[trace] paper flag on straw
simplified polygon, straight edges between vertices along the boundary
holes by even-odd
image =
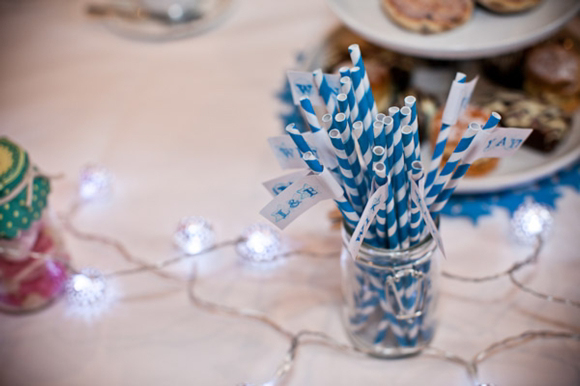
[[[528,137],[532,133],[533,129],[513,128],[496,128],[482,144],[482,148],[479,150],[479,154],[475,158],[495,158],[493,157],[501,158],[509,156],[516,152],[523,144]]]
[[[459,116],[462,116],[466,109],[476,86],[479,78],[479,76],[477,76],[469,82],[463,83],[463,94],[459,111]]]
[[[380,204],[387,200],[387,185],[383,185],[377,189],[369,199],[367,204],[361,216],[357,226],[353,232],[348,248],[351,258],[356,258],[358,252],[367,232],[380,208]]]
[[[272,196],[276,196],[282,192],[288,187],[298,180],[308,175],[310,171],[306,169],[287,174],[264,182],[262,183]]]
[[[274,155],[282,169],[305,168],[306,165],[301,156],[301,155],[292,139],[287,134],[282,136],[272,137],[268,138],[268,142]]]
[[[283,169],[306,168],[306,165],[296,145],[288,135],[273,137],[268,138],[269,145],[281,168]],[[321,131],[314,133],[310,132],[300,133],[312,150],[326,167],[333,169],[338,166],[338,162],[335,156],[327,132]]]
[[[465,74],[458,72],[454,80],[451,85],[449,92],[444,108],[442,116],[442,124],[445,125],[452,126],[457,122],[459,115],[463,102],[463,98],[465,94],[464,90],[465,88]]]
[[[443,245],[443,241],[427,207],[425,202],[422,197],[424,197],[424,192],[412,178],[410,181],[411,187],[411,198],[416,204],[419,208],[427,229],[435,241],[443,256],[446,258],[446,256]]]
[[[303,213],[319,202],[328,199],[333,198],[333,193],[321,176],[310,172],[307,176],[296,181],[280,193],[261,210],[260,214],[279,228],[283,229]]]
[[[303,133],[306,140],[311,146],[312,150],[316,149],[316,154],[324,166],[329,169],[335,169],[338,165],[338,161],[335,155],[332,144],[327,132],[322,130],[314,133]]]
[[[287,76],[291,91],[294,104],[296,105],[300,105],[300,97],[308,96],[313,106],[326,106],[324,99],[320,95],[314,80],[313,74],[311,72],[287,71]],[[332,74],[324,74],[324,77],[331,89],[337,94],[340,92],[340,75]]]

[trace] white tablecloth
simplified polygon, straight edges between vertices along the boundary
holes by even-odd
[[[161,44],[151,44],[120,39],[83,15],[83,3],[66,1],[28,1],[0,7],[0,131],[25,147],[38,165],[50,172],[64,172],[68,178],[53,183],[52,210],[63,211],[74,197],[76,177],[81,166],[94,161],[106,165],[116,176],[114,195],[107,201],[87,206],[76,222],[81,229],[121,238],[133,253],[153,263],[174,253],[170,238],[180,217],[201,214],[213,222],[219,241],[236,237],[245,227],[261,219],[257,212],[270,198],[260,183],[281,173],[266,144],[266,137],[281,133],[280,106],[274,96],[297,52],[313,43],[336,22],[322,0],[267,1],[237,1],[232,15],[218,28],[195,38]],[[258,383],[268,380],[282,360],[289,342],[260,323],[202,312],[189,304],[183,285],[147,273],[113,280],[120,300],[106,313],[90,322],[70,316],[63,301],[41,312],[23,316],[0,315],[0,385],[233,385],[244,381]],[[347,341],[340,320],[340,272],[338,259],[291,258],[275,270],[261,271],[242,266],[233,249],[225,249],[202,258],[199,295],[222,304],[260,309],[292,331],[306,328],[324,331],[342,341]],[[459,284],[443,279],[439,329],[432,345],[468,358],[495,341],[530,329],[580,331],[580,310],[538,300],[513,288],[507,279],[484,284]],[[303,346],[288,385],[468,385],[466,370],[455,364],[422,356],[390,361],[347,355],[319,346]],[[499,271],[529,254],[529,249],[515,245],[509,237],[508,215],[499,209],[475,226],[465,220],[444,218],[442,230],[449,258],[443,265],[447,271],[467,275],[483,275]],[[502,385],[580,385],[580,343],[571,341],[552,340],[536,342],[498,354],[480,366],[480,381]],[[553,231],[536,267],[520,274],[532,288],[579,300],[580,196],[568,189],[558,204]],[[290,244],[327,252],[339,248],[339,234],[329,228],[326,216],[333,204],[325,201],[283,232]],[[111,249],[65,237],[76,267],[93,266],[106,273],[130,266]],[[171,269],[186,274],[187,263]]]

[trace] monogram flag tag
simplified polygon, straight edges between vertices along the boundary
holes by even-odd
[[[308,175],[310,171],[305,169],[287,174],[286,175],[263,182],[263,184],[272,196],[276,196],[286,189],[288,187],[298,180]]]
[[[324,101],[320,95],[311,72],[287,71],[287,76],[291,90],[294,104],[299,106],[301,97],[308,96],[313,106],[325,106]],[[336,74],[324,74],[325,78],[332,90],[338,95],[340,88],[340,76]]]
[[[321,201],[332,198],[334,193],[321,175],[310,173],[308,175],[297,180],[281,192],[259,212],[259,213],[279,228],[283,229],[303,213],[316,204]]]

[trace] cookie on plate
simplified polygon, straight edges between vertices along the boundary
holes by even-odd
[[[494,12],[501,13],[513,13],[522,12],[530,9],[538,5],[542,0],[477,0],[478,4]]]
[[[394,22],[407,29],[422,33],[437,33],[452,29],[461,25],[470,19],[474,7],[473,0],[381,0],[382,6],[385,11]]]

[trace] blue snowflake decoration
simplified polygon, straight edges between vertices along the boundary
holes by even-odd
[[[532,183],[529,185],[510,190],[485,194],[459,195],[452,196],[442,213],[448,216],[469,218],[475,225],[482,216],[490,215],[494,207],[505,208],[511,216],[521,204],[525,201],[526,197],[532,198],[535,202],[546,205],[552,209],[556,209],[557,205],[557,201],[562,195],[562,187],[570,187],[580,194],[580,162],[577,162],[572,165],[564,169],[553,175]]]

